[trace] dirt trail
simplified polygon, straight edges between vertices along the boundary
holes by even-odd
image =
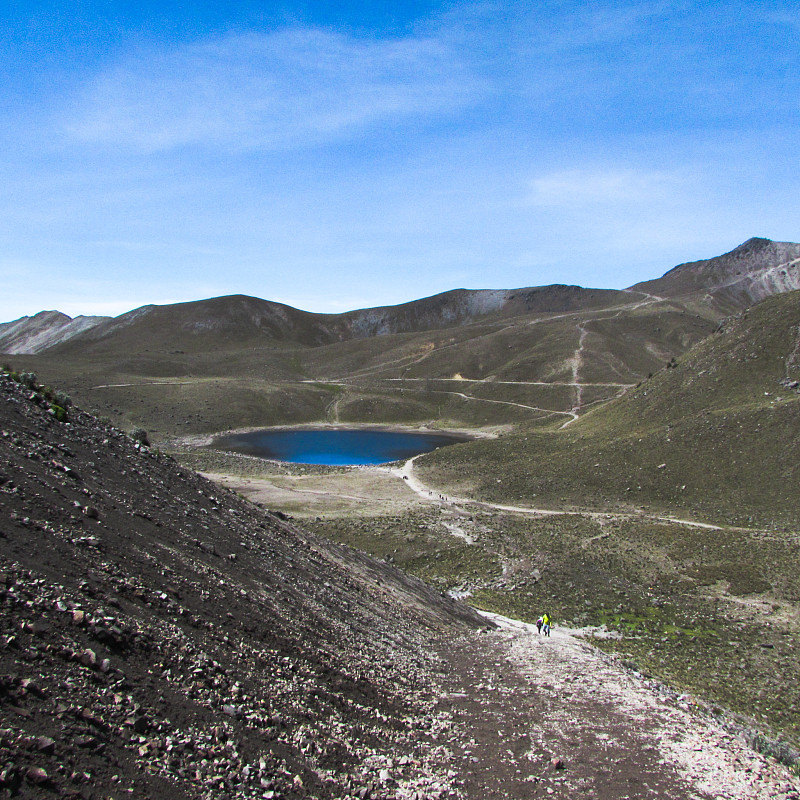
[[[576,387],[576,396],[572,411],[578,413],[581,409],[583,404],[582,395],[582,384],[579,382],[580,378],[580,372],[583,366],[583,356],[587,331],[583,324],[577,325],[578,335],[578,345],[572,359],[571,366],[573,378],[573,382]]]
[[[406,461],[401,467],[391,467],[388,471],[404,480],[405,484],[421,498],[455,507],[472,506],[492,510],[536,516],[554,516],[575,515],[603,519],[611,517],[620,518],[636,518],[645,516],[649,519],[709,530],[723,530],[722,526],[690,520],[684,520],[672,517],[629,512],[590,511],[586,510],[574,511],[567,511],[500,504],[446,495],[428,487],[414,474],[414,462],[418,455]],[[752,530],[727,526],[731,530]]]
[[[455,670],[439,706],[451,714],[454,724],[451,745],[454,756],[465,764],[461,776],[465,795],[470,798],[592,798],[600,800],[639,798],[714,800],[795,800],[800,797],[800,781],[781,765],[750,750],[745,743],[728,733],[688,696],[678,695],[630,670],[565,630],[555,628],[549,639],[536,633],[535,627],[493,615],[502,628],[482,635],[466,637],[444,655]]]

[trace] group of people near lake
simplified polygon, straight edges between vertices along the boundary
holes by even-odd
[[[550,624],[551,621],[549,616],[546,612],[536,620],[536,624],[537,628],[539,634],[543,634],[546,636],[550,636],[551,625]]]

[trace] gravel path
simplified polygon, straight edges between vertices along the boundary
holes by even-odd
[[[535,627],[491,615],[501,627],[480,637],[467,637],[447,655],[459,676],[441,702],[454,718],[454,752],[465,764],[463,787],[468,797],[497,798],[594,798],[605,800],[640,798],[715,800],[797,800],[800,796],[800,780],[776,761],[754,753],[745,743],[727,732],[687,696],[675,694],[656,682],[649,681],[564,629],[554,629],[550,638],[538,635]]]

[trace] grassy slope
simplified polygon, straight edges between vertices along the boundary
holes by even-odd
[[[800,292],[775,297],[734,318],[679,360],[674,368],[664,369],[620,399],[597,409],[563,431],[518,431],[497,442],[483,441],[438,452],[420,461],[420,470],[432,481],[445,484],[462,476],[467,465],[471,465],[475,495],[496,502],[522,502],[544,506],[574,506],[623,510],[633,507],[730,524],[782,527],[798,525],[796,500],[800,487],[800,396],[779,383],[786,377],[800,378],[800,365],[794,362],[800,318]]]

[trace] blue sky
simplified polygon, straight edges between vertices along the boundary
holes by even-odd
[[[796,2],[412,2],[400,3],[242,2],[159,3],[86,0],[4,4],[0,37],[0,322],[52,308],[71,314],[118,314],[147,303],[171,303],[240,292],[324,313],[397,303],[456,288],[511,288],[561,283],[618,289],[659,275],[680,262],[721,254],[753,235],[796,241],[800,238],[800,16]]]

